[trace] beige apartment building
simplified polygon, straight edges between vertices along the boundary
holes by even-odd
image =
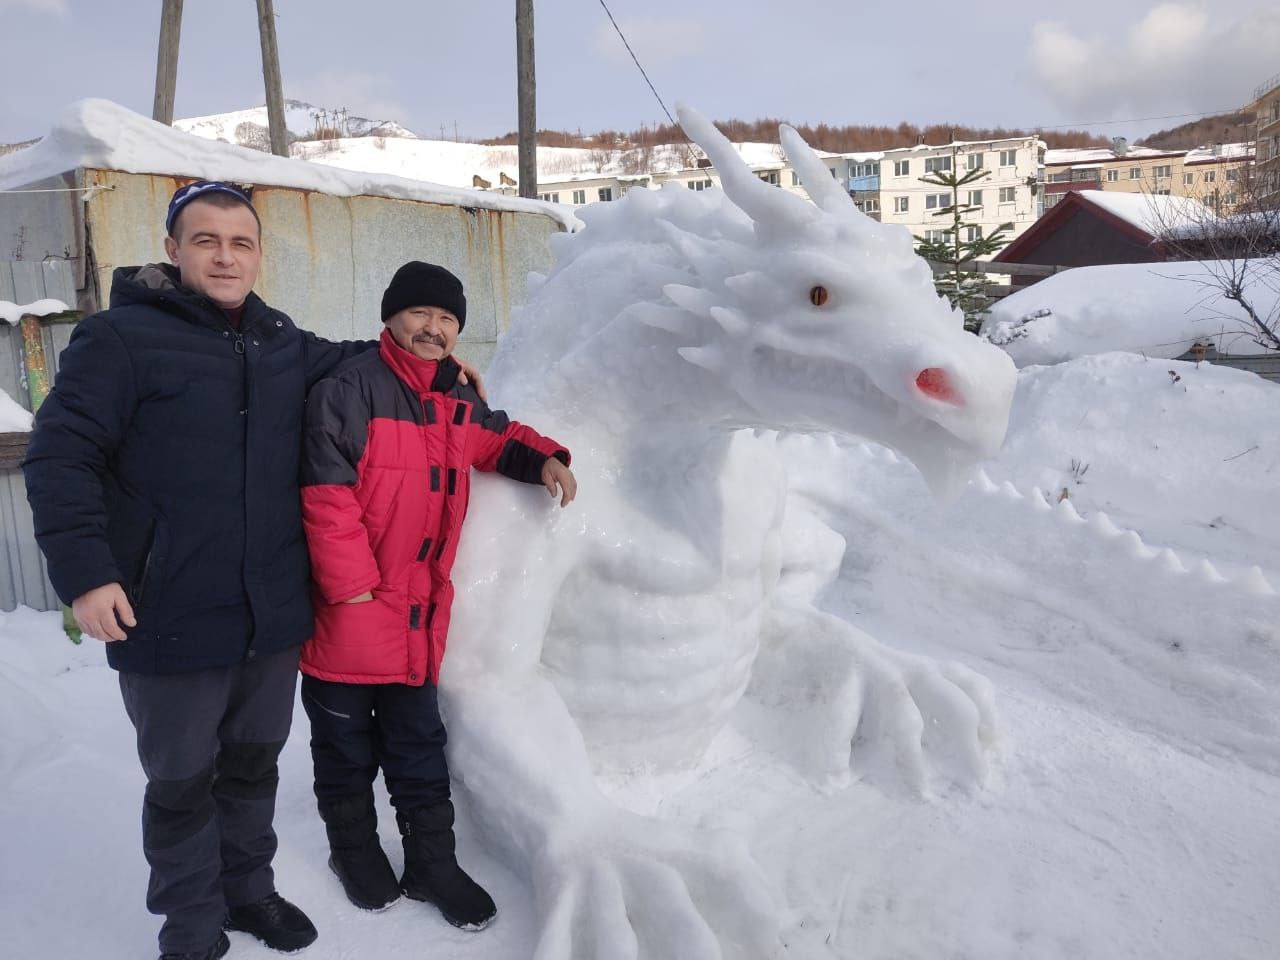
[[[1280,74],[1277,74],[1255,88],[1253,100],[1247,109],[1254,113],[1256,119],[1254,189],[1260,203],[1269,206],[1280,206]]]
[[[1051,208],[1070,190],[1095,190],[1190,197],[1199,200],[1220,214],[1232,213],[1245,199],[1244,185],[1253,156],[1252,145],[1247,143],[1219,144],[1193,150],[1159,150],[1138,146],[1130,147],[1123,138],[1116,138],[1111,148],[1048,150],[1046,158],[1046,209]]]

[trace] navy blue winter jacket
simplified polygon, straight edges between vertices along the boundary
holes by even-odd
[[[119,581],[130,597],[138,622],[124,641],[107,644],[108,662],[117,669],[145,673],[174,673],[227,665],[301,644],[312,632],[308,556],[300,517],[299,462],[306,392],[340,362],[374,343],[331,343],[295,327],[291,319],[250,293],[238,332],[212,300],[177,285],[174,267],[152,265],[115,270],[110,309],[81,321],[63,353],[54,387],[37,414],[24,470],[37,535],[55,589],[65,602],[101,585]]]

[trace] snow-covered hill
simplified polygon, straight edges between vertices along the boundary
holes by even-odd
[[[451,186],[472,187],[477,176],[498,187],[504,174],[514,181],[518,175],[517,147],[422,138],[394,121],[340,115],[340,111],[290,99],[286,103],[286,122],[293,156],[320,164],[368,173],[389,174]],[[545,183],[589,177],[662,173],[686,168],[700,151],[686,143],[652,145],[644,149],[622,144],[613,149],[539,147],[538,156],[539,181]],[[263,150],[268,149],[266,107],[256,107],[209,116],[175,120],[174,127],[199,136]],[[777,144],[743,142],[736,147],[747,163],[756,165],[780,162]],[[318,127],[334,128],[342,135],[320,139],[313,138]]]
[[[303,101],[285,100],[285,120],[290,139],[312,137],[321,128],[333,129],[347,137],[356,138],[369,136],[415,138],[416,134],[392,120],[377,120],[351,115],[344,110],[321,107]],[[207,138],[262,149],[268,127],[267,109],[265,105],[220,114],[174,120],[174,127]]]

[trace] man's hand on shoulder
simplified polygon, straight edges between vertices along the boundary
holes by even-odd
[[[461,369],[458,380],[462,384],[471,384],[482,400],[487,401],[487,395],[481,375],[477,369],[462,359],[455,356],[454,359]]]
[[[542,468],[541,475],[541,480],[551,496],[561,495],[561,508],[565,507],[575,498],[577,486],[576,479],[572,471],[554,456],[548,457]]]
[[[121,584],[113,582],[88,591],[73,600],[72,611],[77,624],[83,633],[105,642],[120,641],[126,639],[125,627],[136,627],[136,620],[131,606]]]

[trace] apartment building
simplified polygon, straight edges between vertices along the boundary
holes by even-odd
[[[1070,191],[1092,190],[1189,197],[1200,201],[1221,214],[1232,213],[1245,198],[1244,185],[1253,156],[1252,144],[1243,143],[1221,144],[1189,150],[1160,150],[1137,146],[1130,147],[1123,138],[1116,138],[1111,148],[1048,150],[1046,158],[1045,207],[1049,210]]]
[[[959,173],[983,168],[991,174],[961,189],[961,201],[980,208],[965,218],[971,236],[988,235],[1004,222],[1014,224],[1008,236],[1011,240],[1027,230],[1042,212],[1045,145],[1039,138],[1029,137],[977,142],[958,142],[942,145],[925,145],[885,151],[879,161],[879,201],[881,222],[903,225],[916,237],[940,239],[951,224],[951,217],[934,215],[953,202],[949,188],[927,184],[919,179],[931,173],[950,173],[956,165]]]
[[[1253,190],[1261,204],[1268,206],[1280,206],[1280,74],[1277,74],[1255,88],[1253,100],[1247,109],[1256,116],[1254,185]]]
[[[573,175],[539,183],[539,199],[576,206],[619,199],[630,189],[641,187],[655,190],[670,182],[674,182],[696,192],[720,186],[720,176],[705,158],[700,158],[691,166],[668,170],[658,170],[636,175]],[[804,196],[804,190],[799,176],[789,162],[783,159],[757,157],[745,157],[749,168],[764,182]],[[843,182],[850,181],[851,158],[878,157],[866,154],[845,155],[817,152],[834,178]],[[864,201],[868,207],[875,208],[875,202]]]
[[[1232,215],[1248,200],[1254,155],[1253,143],[1231,143],[1187,151],[1184,161],[1181,183],[1172,195],[1190,197],[1198,200],[1219,215]]]

